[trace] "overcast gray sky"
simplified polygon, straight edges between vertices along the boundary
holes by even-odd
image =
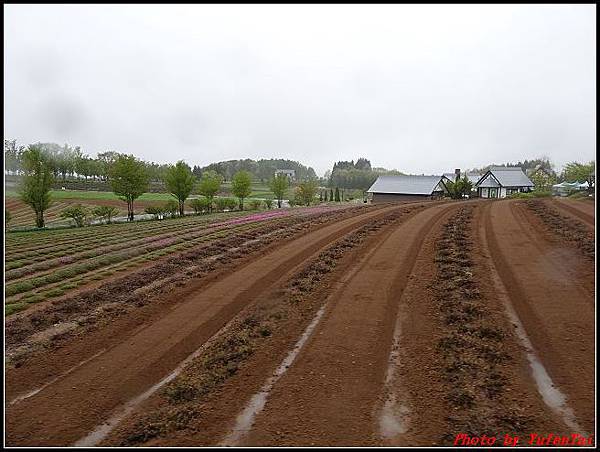
[[[595,158],[596,120],[596,33],[595,6],[497,6],[315,5],[278,6],[260,5],[128,5],[5,5],[4,136],[24,144],[40,141],[75,144],[91,155],[107,150],[131,153],[149,161],[172,162],[182,158],[192,165],[237,158],[291,158],[313,167],[320,175],[336,161],[366,157],[375,165],[415,173],[437,173],[547,155],[558,167],[571,160],[589,161]]]

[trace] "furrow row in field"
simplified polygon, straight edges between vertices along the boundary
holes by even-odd
[[[27,304],[35,303],[52,298],[60,297],[66,294],[71,290],[84,286],[96,280],[101,280],[114,274],[130,270],[167,255],[171,255],[201,244],[224,238],[231,234],[243,234],[261,226],[257,224],[247,224],[228,231],[221,230],[209,233],[203,231],[199,236],[182,241],[179,241],[172,245],[165,243],[159,244],[160,246],[144,247],[111,256],[105,256],[99,260],[81,265],[73,269],[68,273],[62,270],[50,273],[45,277],[37,278],[31,281],[25,281],[21,284],[26,285],[31,282],[35,285],[40,284],[34,288],[39,290],[31,289],[13,296],[5,298],[6,309],[11,313],[26,307]],[[65,276],[73,273],[73,277]]]
[[[315,228],[333,221],[377,209],[352,208],[335,212],[331,212],[325,215],[293,216],[278,222],[264,222],[254,229],[249,231],[239,230],[231,235],[225,232],[223,237],[213,240],[205,246],[192,246],[179,253],[166,253],[162,250],[156,250],[164,257],[150,261],[136,270],[118,278],[109,278],[107,282],[93,283],[93,288],[81,291],[69,297],[63,297],[50,303],[40,303],[33,309],[33,313],[26,312],[7,318],[7,331],[11,331],[7,338],[10,343],[18,342],[45,325],[49,327],[55,324],[68,321],[73,316],[84,315],[105,304],[120,304],[129,308],[146,304],[149,299],[145,294],[164,289],[161,284],[156,285],[156,281],[163,281],[167,278],[173,278],[173,284],[180,284],[192,278],[201,281],[214,270],[245,258],[253,251],[259,250],[278,240],[283,240],[311,227]],[[114,270],[104,269],[93,275],[94,279],[108,276]],[[170,287],[170,283],[164,286],[165,291]],[[153,288],[149,292],[146,288]]]
[[[489,249],[493,271],[520,324],[533,352],[529,353],[540,361],[538,365],[532,365],[532,374],[538,372],[541,364],[545,374],[538,380],[551,382],[540,387],[544,399],[562,419],[572,432],[577,433],[576,423],[586,432],[594,432],[594,363],[595,339],[594,308],[595,276],[593,267],[577,248],[577,242],[556,240],[563,237],[561,231],[553,228],[555,237],[549,236],[542,228],[527,220],[527,215],[537,218],[523,204],[514,202],[498,202],[490,204],[485,223],[485,235]]]
[[[243,311],[203,348],[202,352],[145,404],[138,407],[102,444],[136,446],[142,445],[185,444],[205,445],[214,443],[227,427],[223,419],[233,420],[253,391],[258,391],[261,383],[271,375],[271,371],[290,349],[295,350],[294,344],[315,315],[326,302],[328,293],[346,283],[356,274],[357,263],[366,246],[374,246],[383,241],[393,227],[423,209],[422,205],[394,211],[348,234],[331,245],[290,277],[279,289],[264,295],[253,305]],[[181,419],[176,424],[170,421],[175,418]]]
[[[173,225],[167,230],[160,230],[152,229],[149,234],[123,235],[114,240],[106,239],[112,244],[105,246],[100,246],[105,242],[97,242],[92,245],[78,246],[74,250],[70,246],[69,250],[78,251],[70,254],[67,250],[62,256],[9,270],[5,274],[6,281],[10,281],[41,276],[56,267],[63,267],[60,271],[69,271],[65,267],[74,262],[74,266],[80,265],[81,260],[95,258],[101,255],[104,260],[124,249],[133,250],[138,247],[152,249],[156,247],[162,248],[167,247],[170,243],[177,244],[197,238],[199,234],[208,233],[229,228],[233,228],[241,224],[269,220],[276,221],[277,217],[282,217],[284,213],[274,212],[274,214],[266,215],[252,215],[228,221],[211,223],[199,222],[198,224],[190,223],[186,226],[180,225]]]
[[[540,218],[547,229],[552,233],[560,236],[561,240],[569,242],[579,248],[583,254],[591,260],[594,260],[595,254],[595,249],[594,230],[587,224],[581,221],[581,219],[576,219],[571,216],[564,215],[552,206],[540,200],[528,200],[525,205]]]
[[[197,217],[175,218],[163,222],[153,221],[106,225],[93,226],[93,229],[86,228],[57,231],[49,231],[40,238],[38,233],[30,233],[23,239],[27,246],[22,247],[14,243],[7,243],[7,262],[14,262],[14,257],[20,259],[34,258],[40,260],[74,249],[81,250],[90,248],[97,244],[112,243],[117,234],[117,240],[128,239],[135,237],[149,237],[157,233],[173,231],[210,224],[217,222],[222,218],[231,218],[232,215],[218,214],[209,218]],[[29,238],[39,237],[41,242],[33,245]],[[242,215],[234,215],[235,218],[253,214],[246,213]]]
[[[7,418],[7,443],[12,444],[69,444],[84,436],[96,425],[106,419],[121,403],[142,393],[171,372],[182,361],[217,332],[244,308],[260,298],[267,291],[275,287],[309,258],[340,237],[389,212],[390,208],[362,210],[361,214],[349,212],[332,215],[319,227],[315,228],[305,219],[297,218],[298,226],[294,234],[295,238],[284,243],[274,241],[268,252],[255,257],[218,280],[200,282],[203,290],[197,290],[198,285],[189,284],[183,289],[164,295],[179,300],[172,309],[150,318],[137,329],[117,338],[105,336],[118,325],[113,324],[97,333],[114,344],[104,352],[35,394],[9,407]],[[73,360],[73,354],[62,348],[62,352],[51,353],[55,369],[61,359]],[[88,344],[95,339],[89,335],[85,337]],[[13,370],[20,374],[26,365]],[[22,382],[18,385],[23,389],[28,382]],[[98,348],[88,357],[98,353]],[[30,383],[32,374],[27,373]],[[36,368],[40,361],[36,358]],[[33,422],[37,427],[31,428]]]

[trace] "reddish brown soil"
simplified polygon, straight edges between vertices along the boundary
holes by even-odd
[[[424,207],[419,205],[405,209],[399,209],[354,231],[336,242],[308,263],[286,283],[283,290],[277,289],[263,295],[257,303],[242,312],[208,347],[197,360],[187,367],[176,379],[139,408],[135,414],[121,424],[103,445],[170,445],[187,446],[212,444],[227,432],[231,421],[284,357],[331,293],[343,286],[353,275],[366,249],[375,246],[387,237],[394,225],[409,218]]]
[[[386,445],[401,446],[427,446],[452,445],[456,435],[460,433],[474,435],[528,434],[533,428],[537,432],[561,432],[565,428],[546,407],[537,392],[529,374],[529,368],[490,280],[485,251],[480,241],[478,231],[482,226],[482,212],[485,202],[464,208],[450,218],[440,233],[430,235],[425,241],[409,283],[402,297],[400,311],[401,330],[397,375],[394,394],[409,410],[406,421],[406,431],[388,439]]]
[[[595,227],[595,207],[593,203],[582,201],[555,198],[552,203],[550,200],[548,204],[553,205],[563,212],[583,222],[593,230]]]
[[[506,313],[507,300],[514,308],[541,361],[585,430],[594,432],[594,355],[594,269],[577,244],[552,228],[547,210],[544,218],[519,201],[476,201],[382,208],[324,225],[253,255],[212,278],[181,280],[184,286],[162,296],[167,302],[147,305],[127,316],[41,354],[7,373],[8,400],[40,386],[78,362],[106,350],[26,400],[7,406],[7,445],[71,445],[109,417],[116,409],[160,380],[202,344],[203,352],[163,391],[139,406],[103,444],[110,445],[190,446],[219,444],[235,425],[237,416],[294,345],[319,307],[326,305],[323,317],[287,372],[277,381],[249,431],[236,444],[254,446],[417,446],[449,444],[456,433],[483,434],[571,433],[558,415],[547,407],[538,392],[524,353]],[[384,438],[380,433],[381,409],[392,394],[403,408],[404,429]],[[382,223],[394,211],[403,214]],[[396,373],[390,381],[385,378],[390,368]],[[506,290],[497,292],[498,279]],[[393,337],[397,325],[401,335]],[[389,363],[396,352],[399,359]]]
[[[553,380],[567,396],[569,405],[573,408],[581,426],[589,432],[594,432],[594,382],[595,331],[594,316],[594,273],[587,261],[581,259],[577,249],[548,238],[536,228],[532,227],[536,220],[531,212],[521,204],[509,201],[493,202],[485,219],[486,236],[493,265],[506,288],[511,301],[545,367]]]
[[[208,339],[238,312],[295,269],[309,257],[340,236],[397,207],[372,211],[323,227],[281,246],[259,258],[250,262],[229,275],[197,292],[193,284],[188,284],[183,291],[175,291],[172,296],[182,300],[170,310],[125,338],[123,342],[113,342],[107,351],[49,386],[37,395],[10,406],[7,412],[7,443],[14,445],[65,445],[77,440],[106,418],[111,410],[138,394],[169,373],[176,365]],[[28,366],[36,367],[36,363],[30,362],[16,370],[21,378],[20,384],[12,384],[8,395],[10,399],[16,385],[20,390],[31,389],[42,382],[28,380]],[[61,360],[61,354],[73,352],[66,346],[51,357],[55,362]],[[93,356],[92,351],[88,347],[86,357]],[[95,352],[103,348],[97,342]]]
[[[283,377],[271,393],[265,410],[257,416],[255,424],[242,445],[289,446],[296,445],[351,446],[378,444],[373,416],[381,391],[388,359],[398,303],[424,239],[452,207],[445,205],[430,208],[401,224],[361,262],[360,270],[330,301],[325,316],[293,366]]]

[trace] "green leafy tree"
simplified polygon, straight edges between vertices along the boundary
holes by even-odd
[[[93,213],[95,216],[101,219],[106,219],[109,224],[111,223],[113,217],[115,217],[118,213],[118,209],[112,206],[99,206],[95,208],[94,207]]]
[[[251,181],[252,183],[251,174],[247,171],[239,171],[233,176],[231,190],[234,196],[236,196],[239,200],[239,206],[240,210],[243,210],[243,203],[244,199],[248,197],[251,193]]]
[[[45,224],[44,219],[44,213],[51,204],[51,198],[50,191],[54,181],[53,170],[48,158],[37,145],[31,145],[22,154],[22,166],[24,173],[20,188],[20,196],[23,202],[30,206],[34,211],[36,215],[36,227],[43,228]]]
[[[90,213],[88,209],[84,206],[80,204],[69,206],[62,210],[60,214],[60,218],[70,219],[74,222],[77,227],[82,227],[85,225]]]
[[[193,174],[190,167],[182,161],[179,161],[174,165],[167,168],[165,176],[165,184],[168,191],[177,199],[180,216],[184,216],[184,207],[185,201],[189,196],[193,190],[196,179]]]
[[[134,217],[134,201],[145,192],[148,188],[149,179],[143,162],[137,159],[132,155],[118,155],[110,168],[110,181],[113,192],[121,199],[127,203],[128,217],[128,221],[133,221]]]
[[[281,209],[282,201],[285,196],[286,191],[289,186],[289,181],[288,177],[284,174],[278,174],[271,179],[269,185],[270,189],[274,194],[276,200],[277,198],[278,206]]]
[[[542,169],[538,169],[529,177],[534,184],[534,190],[539,191],[546,191],[550,190],[552,185],[556,183],[556,178],[553,174],[549,174]]]
[[[315,199],[318,190],[318,186],[317,181],[313,180],[309,180],[301,183],[298,185],[296,194],[297,202],[301,202],[303,205],[310,206]]]
[[[222,176],[213,170],[208,170],[203,173],[199,184],[199,188],[198,192],[202,195],[205,196],[208,201],[208,206],[209,212],[211,212],[213,203],[214,196],[218,193],[221,187],[222,180]]]
[[[563,171],[562,175],[564,180],[568,182],[580,182],[589,181],[591,176],[595,169],[595,161],[591,161],[590,163],[584,164],[577,162],[571,162],[566,165]]]
[[[454,199],[461,199],[470,194],[473,186],[472,182],[468,180],[468,179],[465,175],[463,178],[459,179],[455,182],[450,181],[445,184],[448,191],[449,196]]]

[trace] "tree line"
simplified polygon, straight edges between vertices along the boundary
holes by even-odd
[[[72,150],[67,147],[62,148],[60,153],[39,143],[17,149],[19,162],[18,169],[21,179],[18,190],[21,199],[34,210],[36,218],[36,227],[41,228],[45,226],[44,212],[49,208],[51,201],[51,190],[55,178],[63,174],[57,155],[65,155]],[[198,179],[190,166],[182,160],[172,165],[165,165],[159,176],[166,188],[176,201],[176,207],[167,209],[171,211],[175,210],[180,216],[184,216],[184,204],[194,191],[204,197],[193,201],[192,206],[196,212],[203,211],[212,212],[215,205],[220,209],[236,207],[230,201],[214,200],[224,181],[223,176],[214,170],[204,170]],[[110,153],[110,157],[105,160],[106,166],[102,176],[110,185],[113,192],[127,204],[127,221],[134,221],[134,201],[147,191],[153,174],[148,164],[133,155]],[[231,192],[237,199],[237,209],[244,210],[244,202],[251,194],[252,174],[245,170],[238,170],[231,178]],[[315,201],[318,185],[315,178],[299,183],[294,203],[308,205]],[[269,186],[280,208],[291,183],[285,174],[272,175],[269,182]],[[86,213],[83,206],[73,206],[63,211],[62,216],[73,219],[77,225],[82,225]],[[116,214],[114,209],[98,208],[96,214],[109,220]],[[14,141],[5,146],[5,150],[15,151]],[[65,168],[65,174],[69,174],[70,168]],[[268,200],[267,207],[273,201]]]

